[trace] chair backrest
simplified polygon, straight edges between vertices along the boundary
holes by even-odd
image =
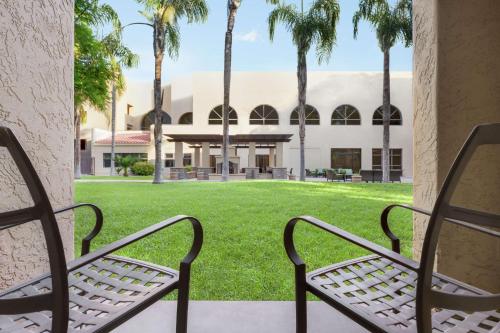
[[[67,270],[62,242],[54,213],[44,188],[27,155],[10,129],[0,126],[0,147],[5,147],[11,156],[25,182],[34,204],[32,207],[9,211],[0,213],[0,230],[39,220],[41,224],[47,247],[52,284],[51,292],[38,295],[19,298],[12,298],[0,299],[0,314],[19,314],[50,310],[53,315],[52,326],[52,332],[66,332],[68,319],[68,291]]]
[[[431,308],[440,308],[470,312],[495,310],[500,308],[500,294],[494,295],[461,295],[433,289],[432,278],[436,250],[440,232],[443,222],[452,221],[465,227],[486,233],[495,237],[500,237],[499,233],[484,227],[500,227],[500,215],[473,210],[462,207],[453,206],[450,202],[459,183],[462,175],[477,148],[483,145],[493,145],[500,144],[500,123],[480,125],[474,128],[456,158],[443,184],[434,206],[428,225],[422,249],[419,277],[417,285],[417,323],[419,332],[431,332]]]

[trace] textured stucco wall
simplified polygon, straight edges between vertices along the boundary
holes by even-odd
[[[500,41],[497,34],[500,29],[500,2],[495,0],[477,0],[458,3],[452,0],[419,0],[415,2],[415,67],[414,77],[415,119],[414,123],[415,179],[415,205],[430,209],[452,162],[471,129],[477,124],[488,122],[500,122]],[[436,263],[438,270],[464,281],[492,290],[500,291],[500,268],[497,261],[500,256],[500,241],[453,227],[445,227],[442,232]],[[486,147],[477,153],[468,169],[453,200],[454,204],[496,213],[500,213],[498,202],[500,195],[500,148]],[[416,217],[414,227],[415,257],[419,257],[425,229],[425,220]]]
[[[73,0],[1,0],[0,5],[0,125],[9,127],[13,130],[30,157],[48,193],[54,208],[71,205],[73,197],[72,175],[73,137],[72,115],[73,101]],[[0,231],[0,289],[46,270],[48,266],[45,248],[39,223],[31,223],[6,231]],[[31,203],[23,182],[16,173],[4,150],[0,150],[0,212],[28,206]],[[73,233],[72,218],[68,215],[60,219],[60,227],[68,258],[73,255]]]

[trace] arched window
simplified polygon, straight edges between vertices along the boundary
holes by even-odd
[[[341,105],[335,109],[332,115],[331,122],[332,125],[361,125],[361,119],[359,111],[354,107],[350,105]]]
[[[305,108],[305,121],[306,125],[319,125],[320,123],[320,116],[318,111],[314,107],[310,105],[306,105]],[[298,107],[296,107],[292,112],[290,118],[290,124],[293,125],[298,125],[299,123]]]
[[[191,112],[190,112],[183,114],[179,119],[179,124],[184,125],[192,125],[193,123],[193,113]]]
[[[208,121],[209,125],[222,125],[223,121],[223,107],[224,106],[220,105],[211,110]],[[230,107],[229,114],[229,124],[232,125],[237,125],[238,123],[238,117],[236,112],[234,108]]]
[[[276,109],[271,106],[267,105],[260,105],[255,108],[250,114],[250,125],[279,125],[279,117]]]
[[[391,106],[391,110],[390,125],[402,125],[402,116],[400,110],[396,107],[392,105]],[[380,107],[376,109],[373,115],[373,125],[383,125],[383,106],[380,106]]]
[[[146,114],[143,119],[141,125],[141,129],[144,130],[150,130],[151,125],[155,125],[155,111],[153,110]],[[162,123],[163,125],[167,125],[171,124],[171,117],[164,111],[162,111]]]

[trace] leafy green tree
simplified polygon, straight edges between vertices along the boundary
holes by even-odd
[[[359,23],[362,20],[366,20],[374,27],[380,48],[384,55],[383,94],[383,137],[382,164],[383,182],[390,182],[390,120],[391,116],[390,75],[390,49],[399,41],[403,42],[406,47],[412,46],[412,0],[400,0],[392,7],[387,0],[361,0],[358,9],[353,16],[354,32],[355,39],[358,33]]]
[[[306,132],[305,121],[305,112],[307,85],[307,55],[311,48],[315,45],[318,64],[329,59],[336,42],[337,28],[340,12],[340,7],[337,0],[314,0],[308,11],[304,11],[304,4],[302,0],[300,9],[294,4],[286,4],[279,0],[268,0],[277,6],[271,12],[268,18],[270,39],[273,41],[277,24],[282,23],[292,36],[292,40],[297,50],[297,55],[298,63],[297,67],[298,89],[299,141],[300,139],[300,180],[305,181],[305,136]]]
[[[139,61],[139,57],[123,44],[120,31],[114,31],[103,39],[104,48],[109,58],[112,70],[111,89],[111,163],[110,174],[111,176],[115,175],[115,144],[116,122],[116,111],[117,95],[121,95],[124,91],[126,87],[126,83],[123,74],[122,68],[129,68],[136,67]]]
[[[75,137],[74,146],[75,168],[75,178],[79,179],[81,175],[80,166],[80,126],[86,115],[85,107],[90,106],[99,111],[104,112],[109,102],[108,93],[108,83],[112,75],[112,70],[110,64],[106,59],[106,55],[101,42],[96,39],[91,28],[84,24],[75,26],[74,71],[74,117]]]
[[[74,154],[75,178],[81,178],[80,163],[80,124],[86,117],[85,107],[89,106],[98,111],[105,112],[109,101],[109,83],[112,78],[113,70],[103,43],[97,37],[92,28],[108,23],[112,23],[114,29],[118,29],[119,23],[118,17],[112,8],[108,5],[100,4],[98,0],[75,0],[75,16],[74,23],[75,27],[74,64],[74,123],[75,129]]]
[[[147,19],[147,22],[130,23],[129,25],[144,25],[152,28],[153,32],[153,45],[155,60],[154,98],[155,120],[154,133],[155,147],[155,173],[153,183],[156,184],[162,183],[162,172],[163,168],[162,161],[162,138],[163,134],[162,125],[162,96],[161,79],[163,59],[166,51],[170,58],[177,58],[180,45],[180,37],[179,20],[185,17],[189,23],[206,21],[208,14],[208,7],[205,0],[135,0],[144,6],[144,10],[140,13]]]
[[[229,176],[229,132],[229,121],[230,99],[231,75],[232,49],[233,32],[237,11],[240,6],[241,2],[240,0],[228,0],[227,8],[228,10],[228,17],[226,34],[225,38],[224,61],[224,90],[223,113],[223,133],[222,154],[223,158],[222,171],[222,181],[227,181]]]

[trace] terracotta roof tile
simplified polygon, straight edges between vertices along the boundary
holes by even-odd
[[[115,143],[119,145],[129,144],[130,145],[149,145],[151,141],[150,138],[150,131],[144,132],[136,132],[128,133],[124,132],[115,134]],[[110,145],[111,143],[111,136],[94,142],[97,144]]]

